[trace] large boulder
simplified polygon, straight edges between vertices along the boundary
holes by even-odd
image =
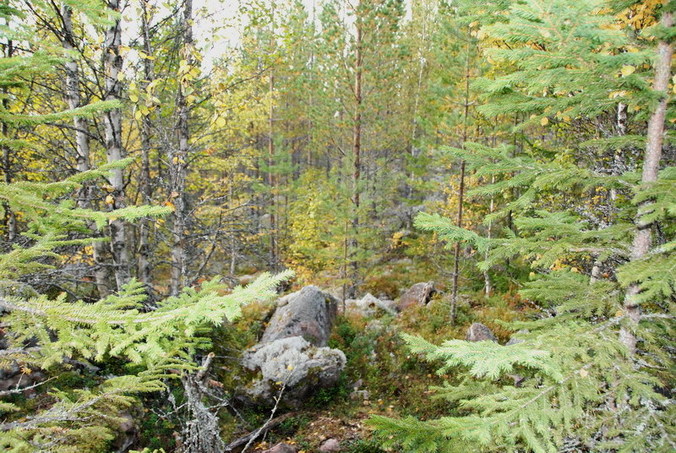
[[[490,341],[497,342],[497,339],[491,330],[485,325],[481,323],[473,323],[468,330],[466,336],[466,340],[474,342],[485,341]]]
[[[434,283],[433,281],[427,282],[416,283],[403,294],[402,294],[397,303],[397,310],[401,311],[416,305],[424,305],[428,303],[435,292]]]
[[[241,362],[244,368],[258,373],[260,378],[244,391],[249,398],[258,403],[273,403],[276,396],[284,389],[282,395],[285,402],[292,406],[297,406],[314,390],[335,385],[346,363],[346,357],[342,351],[326,347],[337,312],[338,300],[313,286],[308,286],[297,292],[282,298],[259,343],[245,352]]]
[[[304,338],[315,346],[326,346],[328,341],[338,308],[338,299],[314,286],[306,286],[299,291],[283,297],[278,303],[278,307],[268,325],[260,342],[267,343],[284,338],[299,336]]]
[[[346,363],[346,357],[342,351],[325,347],[318,347],[314,346],[302,337],[296,336],[257,345],[246,352],[242,360],[242,365],[249,370],[260,372],[260,378],[247,390],[247,394],[256,401],[261,402],[270,401],[284,388],[283,398],[294,405],[304,399],[313,389],[330,387],[336,384]]]

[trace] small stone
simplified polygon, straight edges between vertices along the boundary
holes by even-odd
[[[473,323],[467,331],[466,340],[474,342],[485,341],[490,341],[497,342],[497,339],[493,333],[488,327],[481,323]]]
[[[419,305],[426,305],[430,300],[436,291],[434,287],[434,282],[426,282],[416,283],[403,294],[399,299],[396,306],[397,310],[400,311],[404,310],[412,306]]]
[[[350,399],[355,400],[368,400],[370,396],[370,393],[366,390],[356,390],[350,393]]]
[[[525,341],[514,336],[512,336],[508,341],[505,346],[509,346],[517,344],[522,343]],[[521,334],[526,334],[530,332],[527,329],[523,329],[516,332],[516,335]]]
[[[297,453],[297,451],[295,447],[286,443],[279,443],[269,449],[263,451],[262,453]]]
[[[339,441],[335,438],[331,438],[322,443],[322,444],[319,449],[320,452],[325,453],[338,452],[341,450]]]

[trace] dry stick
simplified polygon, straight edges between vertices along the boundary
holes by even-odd
[[[56,377],[52,377],[44,381],[36,383],[26,387],[18,387],[21,382],[17,383],[16,387],[13,389],[2,391],[0,391],[0,397],[6,396],[8,395],[22,393],[28,390],[30,390],[43,385],[52,380],[56,379]]]
[[[286,382],[284,382],[277,397],[275,399],[275,404],[266,423],[257,429],[253,434],[247,443],[241,453],[245,453],[247,449],[251,446],[254,441],[261,435],[263,431],[269,429],[269,425],[273,419],[275,414],[277,410],[283,394],[286,387]]]
[[[287,413],[275,418],[271,419],[267,422],[260,428],[250,433],[235,440],[229,444],[225,447],[225,451],[228,452],[232,451],[237,448],[250,442],[252,438],[257,437],[266,432],[279,425],[296,414],[295,412],[290,412],[292,413]]]
[[[653,90],[661,95],[661,100],[650,117],[648,125],[647,142],[641,183],[645,185],[657,181],[659,165],[661,158],[668,96],[668,87],[671,74],[671,63],[673,52],[673,45],[666,41],[660,41],[658,48],[658,59],[656,63]],[[629,326],[623,326],[620,332],[620,338],[631,353],[635,353],[637,340],[633,331],[640,321],[640,307],[637,300],[640,290],[638,283],[634,283],[627,289],[623,306],[629,320]],[[641,219],[641,215],[650,203],[645,203],[639,206],[636,223],[636,230],[631,252],[631,261],[642,259],[649,251],[651,246],[651,223],[646,223]],[[665,12],[662,17],[661,26],[668,30],[673,24],[673,17],[671,12]]]
[[[469,35],[467,39],[466,60],[465,87],[463,122],[462,147],[464,150],[467,138],[467,128],[469,104],[470,57],[469,52],[470,48],[471,38]],[[460,242],[455,242],[454,257],[454,261],[453,284],[451,306],[451,324],[455,324],[457,316],[458,282],[459,274]],[[459,200],[457,223],[458,228],[462,228],[463,214],[463,209],[465,182],[465,171],[466,163],[464,159],[461,162]]]

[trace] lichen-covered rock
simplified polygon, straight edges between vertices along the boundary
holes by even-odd
[[[245,391],[253,400],[261,402],[270,401],[279,393],[280,389],[284,387],[284,399],[292,405],[296,405],[312,391],[318,388],[330,387],[336,384],[346,363],[346,357],[342,351],[325,347],[316,347],[300,336],[296,336],[259,344],[245,352],[242,361],[242,365],[249,370],[260,372],[261,378]]]
[[[307,286],[299,291],[286,296],[278,301],[278,307],[268,325],[260,342],[266,343],[285,338],[300,336],[316,346],[326,346],[328,341],[337,312],[339,302],[336,298],[314,286]]]
[[[482,341],[492,341],[497,342],[497,339],[493,333],[488,327],[481,323],[473,323],[468,330],[466,336],[467,341],[477,342]]]
[[[404,310],[412,306],[419,305],[424,305],[428,303],[435,292],[434,283],[433,281],[428,282],[416,283],[403,294],[402,294],[397,303],[397,310],[400,311]]]
[[[356,300],[351,299],[346,301],[346,311],[349,313],[357,313],[365,317],[372,317],[378,314],[379,311],[392,315],[396,315],[395,302],[388,300],[382,300],[368,293],[362,299]]]

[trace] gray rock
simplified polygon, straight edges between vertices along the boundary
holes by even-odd
[[[372,317],[377,315],[380,310],[391,315],[396,315],[396,311],[394,301],[386,300],[382,300],[368,293],[362,299],[356,300],[351,299],[346,301],[346,309],[348,312],[357,313],[366,317]]]
[[[257,345],[245,352],[242,361],[243,366],[252,371],[259,371],[262,377],[245,392],[253,399],[262,402],[271,401],[279,392],[281,388],[285,388],[283,396],[286,401],[292,405],[296,405],[312,391],[318,388],[325,388],[335,385],[346,363],[346,357],[342,351],[325,347],[316,347],[300,336],[295,336]]]
[[[261,343],[269,343],[280,339],[299,336],[304,338],[316,346],[326,346],[328,341],[337,312],[338,300],[329,294],[323,292],[315,286],[307,286],[299,291],[284,297],[278,303],[278,307],[268,325],[261,340]]]
[[[351,392],[349,396],[351,400],[369,400],[370,398],[370,392],[367,390],[353,390],[355,391]]]
[[[269,449],[263,451],[262,453],[297,453],[297,449],[293,446],[286,443],[279,443]]]
[[[435,292],[434,283],[433,281],[428,282],[416,283],[410,288],[400,297],[396,307],[399,312],[415,305],[424,305],[428,303]]]
[[[488,327],[481,323],[473,323],[468,330],[466,336],[467,341],[477,342],[482,341],[492,341],[497,342],[497,339],[493,333]]]
[[[139,433],[138,428],[133,417],[130,413],[126,412],[121,415],[121,421],[118,430],[118,434],[112,445],[113,448],[116,453],[120,453],[127,452],[134,443],[138,441]]]
[[[333,438],[330,438],[323,442],[319,449],[319,452],[324,453],[330,453],[342,451],[341,450],[340,444],[338,440]]]
[[[505,345],[510,346],[516,344],[522,343],[525,341],[514,336],[512,336]],[[521,334],[525,334],[529,333],[529,329],[523,329],[518,331],[515,335]]]

